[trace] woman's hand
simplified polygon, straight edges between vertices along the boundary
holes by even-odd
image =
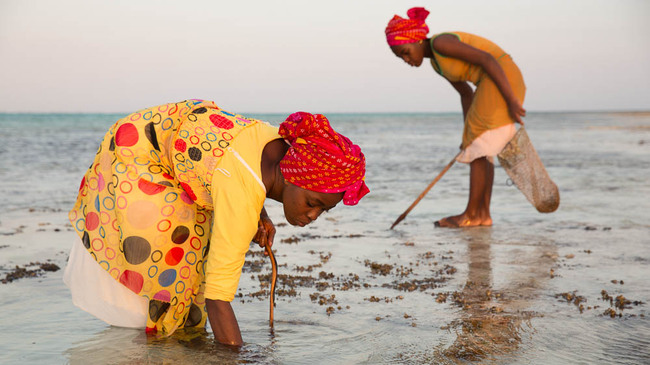
[[[258,229],[253,239],[253,242],[258,243],[260,247],[264,248],[268,243],[269,247],[273,245],[273,241],[276,231],[276,229],[272,221],[266,212],[264,207],[260,215],[260,219],[258,222]],[[265,250],[264,254],[268,255]]]
[[[514,99],[508,102],[507,103],[509,112],[511,116],[514,120],[522,125],[524,125],[524,123],[521,118],[522,117],[526,116],[526,111],[522,106],[520,102],[516,99]]]

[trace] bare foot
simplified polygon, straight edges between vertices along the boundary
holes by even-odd
[[[492,221],[491,217],[483,218],[470,218],[464,214],[460,215],[447,217],[443,218],[438,221],[434,222],[435,227],[448,228],[475,227],[478,226],[492,226]]]

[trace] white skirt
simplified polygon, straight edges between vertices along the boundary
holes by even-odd
[[[456,159],[456,161],[464,163],[470,163],[474,160],[486,156],[491,163],[494,163],[494,156],[500,153],[509,141],[513,138],[517,131],[514,123],[509,123],[509,124],[493,129],[486,131],[472,141],[470,145],[466,147]]]
[[[145,328],[146,326],[149,303],[147,299],[136,294],[117,281],[96,262],[84,246],[80,238],[76,237],[71,249],[67,265],[64,271],[63,280],[71,291],[73,304],[109,324],[114,326],[134,328]]]

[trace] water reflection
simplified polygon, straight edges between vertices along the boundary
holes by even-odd
[[[100,359],[99,363],[122,364],[159,363],[182,364],[190,363],[217,364],[273,363],[272,354],[272,343],[267,347],[247,344],[240,348],[225,346],[215,342],[212,335],[203,329],[184,329],[176,331],[172,336],[165,338],[153,338],[146,335],[143,330],[138,330],[115,327],[109,327],[81,343],[77,343],[64,353],[70,364],[86,364],[90,362],[96,363]]]
[[[549,277],[548,270],[553,265],[555,246],[549,244],[536,246],[529,253],[524,249],[507,250],[504,255],[516,255],[505,259],[514,270],[505,272],[507,278],[498,278],[499,285],[494,284],[492,245],[497,243],[492,237],[492,228],[476,228],[465,230],[461,238],[467,243],[468,253],[468,268],[467,281],[462,290],[452,293],[452,299],[455,304],[461,307],[460,316],[448,324],[447,328],[456,333],[456,339],[449,347],[439,350],[438,354],[441,358],[455,362],[459,360],[475,362],[512,359],[521,346],[523,337],[531,328],[530,319],[537,314],[530,309],[533,300]]]

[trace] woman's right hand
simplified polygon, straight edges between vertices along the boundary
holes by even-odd
[[[257,243],[262,248],[273,245],[273,242],[276,231],[276,229],[272,221],[266,212],[266,211],[263,207],[258,224],[258,230],[253,238],[253,242]],[[268,255],[266,251],[264,251],[264,255]]]

